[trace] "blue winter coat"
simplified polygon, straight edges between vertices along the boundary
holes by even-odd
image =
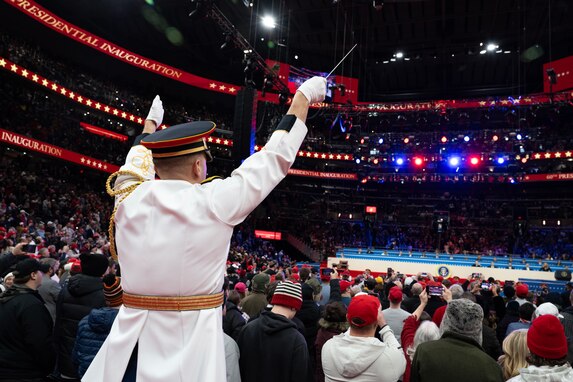
[[[103,307],[105,308],[93,309],[90,314],[82,319],[79,324],[75,344],[73,351],[73,362],[78,365],[78,373],[81,378],[85,373],[109,334],[110,330],[119,310],[113,308]]]

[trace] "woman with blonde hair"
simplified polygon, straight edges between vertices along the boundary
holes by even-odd
[[[527,367],[528,365],[526,358],[529,353],[527,342],[527,329],[522,329],[511,332],[504,340],[502,346],[504,354],[499,357],[498,362],[502,369],[503,373],[504,379],[507,380],[520,374],[520,369]]]

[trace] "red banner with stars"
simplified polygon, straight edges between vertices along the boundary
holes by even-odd
[[[558,181],[573,181],[573,173],[561,173],[557,174],[529,174],[523,176],[522,182],[535,182]]]
[[[64,20],[41,6],[32,0],[4,0],[6,2],[35,20],[65,36],[133,66],[196,87],[226,94],[234,95],[242,87],[235,85],[201,77],[141,56],[82,29]]]
[[[74,152],[66,150],[60,147],[46,143],[18,134],[0,128],[0,142],[5,143],[34,151],[71,162],[105,172],[112,173],[119,170],[119,166]]]

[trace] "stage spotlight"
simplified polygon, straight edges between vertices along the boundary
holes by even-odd
[[[416,166],[420,166],[424,163],[423,162],[422,158],[416,157],[414,159],[414,163]]]
[[[522,139],[522,135],[521,134],[517,134],[516,137],[517,140],[521,140]]]
[[[396,164],[401,166],[402,165],[404,164],[404,159],[400,157],[399,157],[395,159]]]
[[[383,138],[379,138],[378,142],[379,144],[383,144],[384,140]]]
[[[267,16],[262,17],[262,25],[267,28],[272,29],[276,27],[276,21],[274,17],[269,15],[265,15]]]
[[[441,142],[443,143],[447,143],[448,140],[446,136],[444,136],[441,138]]]
[[[361,159],[360,158],[356,158],[355,160],[356,164],[360,164],[361,163]]]
[[[404,138],[403,142],[406,144],[410,143],[408,142],[410,141],[408,137]]]
[[[463,142],[469,142],[470,141],[470,137],[468,136],[464,136],[463,140],[465,141]]]
[[[497,135],[494,135],[492,138],[493,141],[496,142],[500,139],[499,138]]]
[[[479,164],[479,158],[475,156],[472,156],[470,159],[470,164],[475,166]]]
[[[395,54],[396,58],[400,59],[404,57],[404,53],[400,51]]]
[[[499,48],[499,46],[497,44],[493,43],[489,43],[486,48],[488,52],[489,51],[493,51]]]
[[[498,157],[496,161],[497,161],[497,163],[501,165],[504,164],[505,160],[503,157]]]
[[[451,167],[455,167],[459,166],[460,162],[460,158],[456,156],[452,157],[450,157],[448,162]]]

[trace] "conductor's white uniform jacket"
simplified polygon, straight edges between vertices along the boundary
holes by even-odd
[[[233,228],[247,217],[286,175],[296,157],[307,131],[305,124],[292,116],[285,116],[279,127],[288,119],[287,130],[276,130],[262,150],[250,156],[227,178],[200,184],[177,180],[156,180],[150,151],[140,145],[132,147],[121,170],[135,171],[147,180],[140,185],[118,206],[115,218],[117,251],[121,268],[123,291],[131,294],[161,296],[189,296],[215,294],[221,291]],[[122,306],[112,327],[110,334],[85,374],[83,381],[112,382],[121,381],[134,347],[138,343],[137,366],[137,382],[182,381],[224,382],[226,379],[221,307],[196,311],[159,311],[136,309]],[[116,182],[115,189],[129,186],[135,181],[134,177],[121,175]]]

